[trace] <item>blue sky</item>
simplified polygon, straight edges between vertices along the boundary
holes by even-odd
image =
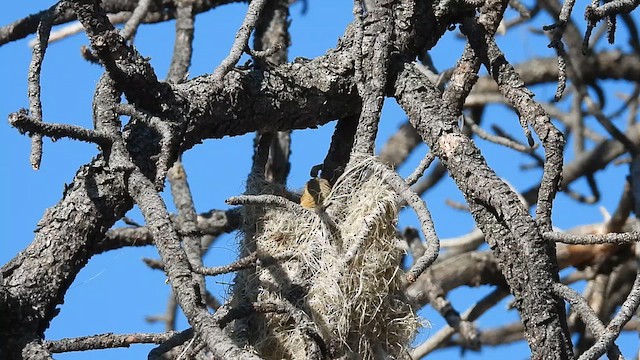
[[[101,333],[158,332],[163,331],[163,324],[146,324],[144,317],[164,313],[169,288],[161,272],[148,269],[141,261],[142,257],[158,258],[155,248],[147,247],[110,252],[94,257],[80,273],[68,292],[59,316],[55,318],[46,334],[47,340]],[[0,177],[0,224],[3,234],[0,244],[0,263],[5,263],[29,244],[38,221],[47,207],[53,206],[61,198],[64,184],[70,182],[79,166],[88,162],[98,153],[95,145],[62,139],[55,142],[45,139],[41,170],[33,171],[29,164],[29,140],[4,122],[0,127],[2,146],[0,160],[5,176]],[[42,69],[42,95],[44,120],[91,127],[91,98],[102,69],[83,60],[78,49],[88,43],[83,33],[50,45]],[[253,134],[207,141],[187,152],[183,158],[198,212],[225,208],[224,199],[242,193],[250,165]],[[292,13],[290,60],[298,56],[313,58],[333,47],[352,17],[352,2],[339,0],[320,1],[309,0],[308,12],[303,16],[301,4],[292,5]],[[232,4],[198,16],[196,22],[193,65],[190,70],[191,77],[211,72],[227,53],[236,31],[244,16],[246,4]],[[561,228],[602,221],[599,205],[613,212],[621,192],[626,167],[618,165],[596,175],[603,197],[597,206],[580,206],[561,193],[557,198],[553,224]],[[0,114],[4,116],[28,105],[26,76],[31,54],[26,39],[0,47],[2,91]],[[288,185],[295,189],[303,186],[313,165],[321,163],[329,146],[333,123],[317,129],[297,131],[292,136],[292,170]],[[443,203],[447,199],[464,201],[451,180],[446,179],[425,196],[433,215],[440,238],[462,235],[472,230],[473,223],[469,215],[448,207]],[[481,140],[475,140],[491,166],[517,189],[524,190],[538,182],[541,174],[538,170],[523,172],[517,166],[529,162],[527,157]],[[159,78],[166,76],[172,49],[174,23],[142,25],[134,43],[143,56],[150,57]],[[517,63],[533,55],[553,56],[544,36],[532,34],[527,27],[522,27],[498,40],[510,61]],[[145,357],[152,346],[138,345],[131,348],[55,355],[60,359],[136,359]],[[431,53],[436,66],[441,70],[453,66],[462,51],[463,41],[450,31]],[[54,2],[36,0],[27,2],[7,2],[0,13],[0,26],[37,11],[50,7]],[[208,267],[232,262],[237,254],[237,242],[233,234],[218,239],[204,261]],[[391,98],[384,106],[378,149],[407,118]],[[517,138],[524,140],[515,114],[500,105],[491,105],[487,111],[486,124],[499,124]],[[466,352],[465,359],[504,357],[527,358],[529,351],[526,343],[521,342],[496,349],[486,348],[480,353]],[[487,288],[459,288],[450,294],[451,303],[461,312],[491,290]],[[517,312],[505,310],[505,302],[478,320],[480,327],[509,323],[517,319]],[[226,297],[233,275],[225,275],[207,280],[212,292],[222,300]],[[428,310],[420,314],[433,325],[419,334],[418,339],[422,340],[446,324],[438,314]],[[638,348],[637,336],[627,334],[619,344],[624,354],[630,357]],[[407,176],[427,151],[424,145],[398,171]],[[538,99],[550,99],[555,89],[553,85],[533,88]],[[430,358],[449,359],[460,356],[459,349],[435,352]],[[416,225],[415,216],[405,211],[400,220],[400,226]],[[628,87],[615,82],[606,82],[606,90],[615,92],[628,91]],[[572,188],[582,192],[589,192],[581,179]],[[540,16],[534,25],[550,24],[552,20]],[[625,46],[625,36],[619,36],[613,48]],[[128,215],[137,221],[144,222],[136,209]],[[582,8],[575,9],[576,19],[582,19]],[[182,329],[188,326],[182,318],[177,328]],[[602,131],[591,118],[587,124]],[[169,208],[173,209],[170,198],[165,195]]]

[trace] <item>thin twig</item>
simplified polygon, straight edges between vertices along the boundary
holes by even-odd
[[[631,193],[631,184],[627,181],[625,185],[619,201],[615,211],[609,220],[606,221],[605,227],[605,233],[614,233],[621,232],[628,219],[630,214],[633,207],[633,197]]]
[[[589,95],[584,91],[584,99],[586,104],[589,111],[607,131],[614,138],[623,144],[629,153],[633,156],[639,152],[638,147],[635,146],[624,133],[623,133],[611,122],[609,118],[604,115],[599,107],[595,103]]]
[[[472,131],[481,138],[499,145],[501,145],[523,153],[530,153],[534,152],[538,148],[538,143],[533,146],[526,146],[519,143],[508,138],[490,134],[483,129],[465,115],[464,119],[466,125],[471,127]]]
[[[230,205],[246,205],[273,206],[282,207],[295,213],[302,214],[313,213],[313,212],[286,198],[274,195],[242,195],[238,196],[229,197],[225,202]]]
[[[227,265],[215,267],[194,267],[194,272],[207,276],[215,276],[253,267],[260,266],[266,267],[285,260],[288,260],[295,256],[295,251],[286,251],[273,256],[260,256],[256,251],[247,256],[240,259],[233,263]]]
[[[50,353],[58,353],[93,350],[104,349],[111,349],[121,347],[129,347],[133,344],[160,344],[165,342],[178,334],[176,331],[163,333],[144,333],[118,334],[108,333],[96,335],[73,338],[67,338],[51,341],[46,341],[44,345]]]
[[[168,299],[165,311],[165,331],[175,330],[176,326],[176,322],[178,310],[178,304],[175,297],[172,291]]]
[[[421,285],[429,300],[431,307],[435,310],[446,320],[447,324],[462,336],[463,347],[475,350],[480,349],[479,335],[478,331],[471,321],[469,321],[460,315],[450,302],[445,298],[445,294],[442,288],[431,282],[429,278]]]
[[[469,233],[455,238],[443,239],[441,242],[441,248],[449,250],[453,248],[474,249],[478,247],[484,240],[484,235],[480,229],[476,228]]]
[[[9,116],[9,123],[23,133],[28,132],[50,137],[54,139],[67,138],[94,143],[104,146],[107,146],[113,141],[108,135],[96,130],[92,130],[73,125],[65,124],[47,123],[28,115],[23,109],[22,111],[11,113]]]
[[[638,96],[640,96],[640,85],[636,84],[631,94],[625,97],[624,95],[620,95],[621,98],[624,99],[624,103],[620,107],[619,109],[612,111],[611,115],[606,115],[606,118],[613,119],[623,114],[627,110],[634,105],[637,105],[638,100]]]
[[[494,306],[505,297],[509,295],[508,291],[501,288],[498,288],[469,308],[462,314],[461,318],[468,322],[472,322],[479,318],[483,314]],[[412,351],[411,355],[413,359],[420,359],[440,347],[455,334],[456,330],[451,326],[446,326],[433,335],[426,341],[418,346]]]
[[[119,249],[125,247],[144,246],[153,245],[153,240],[147,228],[145,227],[134,227],[132,228],[116,228],[108,230],[103,238],[91,247],[93,254],[99,254],[107,251]]]
[[[462,202],[455,201],[451,199],[445,199],[445,204],[455,210],[463,211],[464,212],[469,213],[470,209],[469,205]]]
[[[130,18],[126,22],[124,27],[121,31],[121,36],[125,39],[132,41],[135,35],[140,24],[148,12],[151,4],[153,0],[139,0]]]
[[[66,6],[66,2],[59,2],[47,10],[42,16],[37,29],[37,38],[33,50],[27,79],[28,79],[29,112],[35,122],[42,122],[42,109],[40,80],[42,65],[48,44],[48,40],[53,22],[53,16]],[[42,138],[43,134],[39,132],[34,132],[31,136],[31,144],[30,161],[34,170],[39,169],[42,157]]]
[[[439,246],[440,242],[435,230],[431,215],[425,203],[396,172],[388,168],[377,160],[370,165],[373,171],[379,171],[384,174],[384,181],[391,186],[401,199],[413,208],[420,222],[422,231],[425,236],[427,243],[424,255],[415,263],[406,275],[408,282],[414,282],[421,273],[436,260],[440,248]]]
[[[587,204],[593,204],[599,201],[600,197],[600,193],[596,182],[593,174],[586,174],[585,178],[589,187],[591,191],[592,196],[587,196],[574,191],[567,185],[564,189],[564,193],[573,199],[579,202]]]
[[[532,16],[532,11],[531,11],[523,4],[518,0],[509,0],[509,6],[510,6],[519,13],[520,17],[524,19],[530,19]]]
[[[431,164],[435,159],[435,154],[429,151],[423,158],[419,164],[416,168],[404,181],[410,186],[414,185],[422,176],[424,172]]]
[[[148,359],[151,360],[157,360],[161,359],[163,354],[178,346],[179,346],[188,341],[194,337],[194,332],[193,328],[189,328],[179,333],[174,334],[173,336],[169,338],[157,347],[153,349],[149,352]]]
[[[589,329],[592,334],[600,336],[598,343],[604,338],[607,331],[595,312],[581,295],[574,290],[563,284],[555,283],[553,289],[554,293],[570,302],[572,310],[576,311],[582,320]],[[598,356],[594,357],[590,356],[586,358],[587,352],[584,353],[578,358],[584,360],[589,359],[597,359],[609,349],[611,359],[619,359],[621,355],[619,348],[614,343],[613,347],[606,346]]]
[[[587,6],[585,13],[585,18],[590,22],[596,23],[606,17],[613,15],[626,13],[630,12],[640,5],[640,0],[615,0],[606,3],[600,6]]]
[[[284,47],[280,44],[275,44],[275,45],[271,47],[264,50],[254,50],[247,46],[244,50],[245,52],[255,58],[266,58],[271,56],[275,54],[283,48]]]
[[[619,350],[614,342],[621,332],[623,327],[631,318],[636,312],[640,304],[640,246],[635,247],[637,265],[636,277],[631,291],[624,302],[620,307],[619,311],[609,323],[605,329],[592,333],[600,335],[598,339],[594,345],[580,356],[579,360],[592,360],[599,359],[608,350],[612,349],[618,352],[614,357],[610,356],[610,358],[618,358],[619,356]]]
[[[143,258],[142,261],[150,268],[156,270],[163,270],[164,272],[165,267],[164,263],[162,260],[146,258]]]
[[[413,259],[413,264],[423,255],[426,250],[423,243],[420,238],[419,233],[417,229],[411,227],[407,227],[403,233],[403,237],[407,243],[411,252]]]
[[[84,31],[83,25],[80,22],[76,21],[70,24],[57,29],[57,30],[51,32],[48,41],[49,44],[66,38]],[[109,21],[114,25],[126,22],[130,18],[132,14],[130,11],[125,11],[112,14],[107,14]],[[37,42],[37,39],[33,39],[28,42],[28,46],[33,48]]]
[[[424,194],[427,191],[432,188],[442,180],[447,173],[447,170],[441,161],[437,161],[430,171],[427,176],[426,176],[411,187],[413,191],[420,195]]]
[[[171,164],[175,159],[172,155],[172,150],[174,147],[176,140],[174,135],[175,131],[175,124],[169,121],[165,121],[161,118],[150,114],[130,104],[118,104],[114,107],[118,114],[130,116],[144,122],[159,133],[161,137],[159,143],[160,147],[160,151],[157,157],[156,164],[156,172],[155,181],[156,189],[161,190],[164,185],[164,179]]]
[[[554,101],[560,101],[566,87],[567,75],[567,55],[564,49],[564,45],[562,41],[562,37],[564,33],[572,11],[575,4],[575,0],[568,0],[563,3],[559,16],[558,14],[558,22],[548,26],[543,26],[543,30],[547,31],[551,31],[551,42],[548,46],[555,49],[558,57],[558,77],[557,88],[554,97]]]
[[[380,151],[378,155],[381,161],[389,166],[397,168],[398,167],[405,162],[414,149],[423,143],[419,135],[413,126],[408,122],[403,123],[396,133],[391,136]]]
[[[224,77],[236,64],[242,55],[244,50],[248,43],[248,40],[265,5],[267,1],[265,0],[254,0],[249,3],[248,10],[241,26],[236,34],[234,42],[228,55],[215,70],[212,75],[215,82],[220,86]]]
[[[614,233],[602,235],[582,235],[554,232],[547,232],[542,234],[546,240],[570,244],[592,245],[595,244],[621,244],[640,241],[640,232],[622,233]]]

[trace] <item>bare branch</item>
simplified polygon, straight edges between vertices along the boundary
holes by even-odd
[[[93,49],[100,59],[102,64],[109,72],[113,78],[124,90],[130,102],[139,104],[148,111],[166,112],[170,107],[167,103],[170,97],[167,85],[159,82],[153,69],[147,59],[143,58],[133,46],[127,44],[126,40],[117,32],[109,21],[98,0],[72,1],[72,8],[78,19],[83,25],[91,43]]]
[[[344,357],[406,357],[410,338],[420,324],[414,313],[428,302],[447,320],[447,325],[413,352],[415,357],[451,345],[473,349],[526,338],[534,358],[572,358],[574,352],[590,359],[620,356],[615,340],[637,310],[640,299],[640,273],[630,254],[640,239],[636,220],[628,217],[634,207],[640,213],[640,126],[636,122],[640,86],[617,99],[609,116],[602,114],[614,96],[603,80],[640,81],[640,44],[635,19],[626,12],[636,8],[640,0],[592,1],[586,10],[587,35],[583,38],[572,0],[535,0],[529,10],[517,0],[444,0],[433,3],[410,0],[354,0],[354,18],[335,48],[312,60],[299,58],[287,63],[290,0],[251,0],[231,50],[213,74],[190,75],[195,15],[234,0],[79,0],[65,3],[0,28],[0,44],[37,32],[29,74],[29,112],[20,109],[9,116],[10,125],[34,138],[32,164],[39,166],[41,136],[62,137],[97,143],[100,151],[94,161],[81,167],[59,203],[48,210],[38,224],[33,242],[0,270],[0,329],[6,329],[0,351],[12,357],[51,358],[49,345],[82,349],[129,345],[143,340],[163,343],[148,355],[153,359],[177,357],[258,359],[257,354],[281,357],[337,358]],[[78,272],[99,252],[153,244],[159,249],[159,260],[144,260],[153,269],[162,269],[173,292],[162,315],[147,319],[164,322],[167,334],[102,335],[44,343],[42,339]],[[92,46],[80,52],[106,70],[93,97],[94,129],[43,122],[39,75],[52,26],[73,21],[77,16]],[[180,160],[183,153],[205,140],[245,134],[256,132],[255,155],[245,194],[227,201],[239,207],[197,215]],[[607,196],[611,187],[594,174],[629,153],[630,179],[613,216],[565,234],[552,228],[556,192],[562,187],[568,196],[589,204]],[[312,167],[304,196],[286,190],[292,130],[317,127],[339,119],[324,163]],[[429,209],[419,195],[440,181],[448,174],[467,202],[459,206],[474,218],[477,230],[440,243]],[[556,22],[547,28],[557,56],[512,65],[496,41],[496,34],[509,35],[508,29],[545,10]],[[539,183],[522,195],[489,166],[473,139],[474,135],[520,151],[543,173]],[[138,53],[131,41],[141,24],[165,21],[176,18],[174,51],[166,82],[159,81],[149,59]],[[410,120],[386,144],[377,161],[372,156],[384,99],[393,96]],[[240,260],[224,266],[205,268],[202,259],[219,233],[241,230]],[[467,43],[455,66],[438,75],[429,53],[459,23]],[[522,321],[479,332],[472,322],[510,292],[515,297],[509,306],[517,309]],[[493,285],[496,291],[460,315],[448,295],[455,287]],[[494,103],[517,115],[527,141],[523,142],[494,125],[495,136],[486,131],[486,120],[494,115]],[[230,298],[220,310],[218,301],[206,289],[205,276],[237,272]],[[403,244],[397,231],[398,211],[407,204],[416,211],[425,240],[408,228]],[[405,182],[394,170],[424,141],[429,152]],[[557,82],[556,101],[565,93],[572,98],[558,104],[536,101],[529,86]],[[608,51],[600,51],[605,32],[613,42],[619,14],[630,43]],[[143,213],[144,226],[124,220],[133,227],[112,228],[136,203]],[[170,215],[160,195],[168,176],[178,215]],[[179,306],[192,327],[180,334],[173,332]],[[557,284],[582,279],[588,284],[582,296]],[[579,51],[600,19],[591,49],[583,55]],[[583,177],[592,193],[577,193],[572,182]],[[520,12],[520,18],[504,19],[507,3]],[[530,125],[544,147],[544,158],[535,149]],[[254,63],[236,67],[244,51],[253,56]],[[405,273],[399,270],[407,267],[402,250],[411,251],[412,267]],[[607,129],[604,134],[591,127],[590,114]],[[115,29],[112,21],[128,21],[123,32]],[[574,143],[573,152],[563,149],[565,137]],[[612,120],[627,116],[626,129]],[[565,298],[571,303],[572,313],[567,320]],[[435,158],[439,162],[418,182]],[[482,64],[490,76],[477,76]],[[535,218],[528,208],[536,202]],[[477,250],[486,242],[490,251]]]
[[[42,11],[31,15],[0,28],[0,46],[12,41],[16,41],[36,32],[38,25],[46,11]],[[130,18],[138,2],[115,0],[105,0],[101,2],[103,8],[109,15],[113,14],[115,17],[112,22],[114,24],[123,22]],[[176,18],[175,6],[173,2],[163,1],[162,8],[154,9],[148,13],[142,20],[143,23],[155,23],[168,21]],[[194,8],[196,13],[200,13],[205,12],[220,5],[237,2],[239,0],[194,0]],[[75,14],[69,9],[56,14],[53,22],[55,25],[67,23],[76,20]]]
[[[391,136],[378,155],[381,161],[386,164],[393,167],[398,167],[407,159],[410,154],[418,145],[422,143],[422,140],[414,128],[409,122],[404,122],[395,134]]]
[[[33,48],[33,52],[31,62],[29,67],[28,80],[29,110],[34,122],[42,122],[42,111],[41,96],[40,79],[42,64],[46,51],[54,15],[66,9],[66,2],[63,1],[56,4],[44,13],[38,25],[37,36],[36,42]],[[42,154],[42,134],[38,132],[34,132],[31,137],[31,148],[30,161],[33,169],[37,170],[40,166]]]
[[[519,143],[508,138],[503,137],[490,134],[484,130],[469,118],[464,117],[465,124],[471,127],[472,131],[481,138],[488,141],[510,148],[517,151],[525,153],[529,153],[533,152],[537,147],[537,143],[533,146],[526,146]]]
[[[332,136],[330,147],[322,165],[322,170],[321,177],[327,180],[333,185],[346,168],[352,148],[355,134],[358,122],[358,116],[350,116],[337,121],[336,127]]]
[[[637,263],[636,277],[631,292],[621,306],[619,311],[609,323],[606,328],[601,331],[592,333],[600,335],[598,339],[594,345],[580,356],[579,360],[591,360],[600,358],[609,349],[619,352],[614,343],[615,339],[620,335],[623,327],[631,318],[636,312],[640,304],[640,267]],[[635,249],[637,262],[640,252],[640,247],[636,246]]]
[[[177,1],[178,7],[176,11],[176,38],[174,45],[173,53],[169,70],[167,77],[167,81],[174,83],[182,82],[186,79],[191,62],[193,49],[194,23],[195,15],[194,11],[193,0],[182,0]]]
[[[527,89],[513,67],[509,64],[491,36],[483,32],[480,26],[473,21],[466,21],[463,28],[471,44],[475,49],[493,78],[498,84],[499,89],[517,111],[523,128],[527,128],[530,123],[543,143],[546,159],[543,170],[543,176],[539,192],[536,211],[536,219],[547,231],[551,229],[551,215],[553,200],[560,184],[563,158],[562,154],[564,143],[564,138],[551,122],[549,117],[541,106],[533,100],[533,93]],[[533,139],[528,135],[529,145],[533,147]]]
[[[285,208],[291,211],[304,214],[311,211],[294,202],[284,197],[273,195],[242,195],[231,197],[225,201],[230,205],[249,205],[272,206],[276,206]]]
[[[198,267],[194,268],[194,271],[200,274],[208,276],[213,276],[233,272],[244,269],[257,266],[262,266],[266,267],[284,260],[287,260],[295,256],[295,251],[289,251],[275,256],[261,256],[255,252],[231,264],[223,266],[207,268],[208,267]]]
[[[192,267],[196,268],[202,266],[202,260],[203,250],[201,246],[202,242],[202,236],[198,234],[197,223],[197,216],[193,199],[189,186],[185,169],[180,160],[174,163],[172,167],[168,172],[167,176],[171,185],[171,191],[174,203],[178,211],[178,220],[180,231],[184,234],[182,240],[184,250]],[[206,285],[204,277],[194,274],[194,279],[199,285],[202,298],[206,298]]]
[[[380,162],[375,161],[369,167],[384,174],[384,179],[394,190],[402,201],[412,207],[416,213],[420,222],[422,231],[425,236],[427,243],[425,251],[421,258],[417,260],[410,270],[406,275],[408,282],[414,282],[421,273],[436,260],[440,248],[439,246],[440,242],[435,230],[431,215],[425,203],[396,172],[388,168]]]
[[[419,179],[423,175],[424,171],[428,168],[435,159],[435,155],[430,151],[421,161],[414,171],[404,180],[410,186],[414,185]]]
[[[9,114],[9,123],[16,128],[22,133],[28,132],[50,137],[54,139],[65,138],[69,138],[81,141],[95,143],[102,146],[109,146],[113,139],[105,134],[95,130],[91,130],[81,127],[73,125],[65,124],[46,123],[33,117],[28,115],[26,111],[23,110]]]
[[[554,241],[569,244],[580,244],[584,245],[601,244],[617,244],[633,242],[640,242],[640,233],[637,232],[633,233],[614,233],[602,235],[579,235],[566,233],[552,232],[543,233],[544,238],[550,241]]]
[[[603,127],[611,134],[611,136],[617,140],[624,145],[628,152],[633,156],[637,154],[639,150],[638,149],[639,147],[633,144],[633,142],[612,123],[610,119],[605,116],[599,108],[594,102],[588,94],[583,93],[585,102],[589,110]]]
[[[222,85],[222,80],[227,73],[234,67],[242,55],[244,50],[248,43],[249,38],[267,1],[265,0],[255,0],[250,2],[246,15],[241,26],[237,32],[234,42],[228,55],[218,66],[212,74],[213,81],[220,86]]]
[[[447,253],[460,253],[469,251],[474,250],[480,245],[484,242],[484,235],[481,230],[476,228],[471,232],[465,235],[453,238],[447,239],[443,239],[441,243],[441,247],[448,250]]]
[[[427,191],[435,186],[440,181],[444,178],[447,173],[447,169],[442,164],[439,160],[433,167],[429,174],[412,186],[412,190],[418,194],[422,195]]]
[[[476,320],[484,313],[509,294],[503,289],[496,289],[491,293],[465,311],[461,317],[466,322],[470,323]],[[444,327],[426,341],[415,348],[411,354],[413,359],[419,359],[440,347],[456,333],[456,329],[450,325],[445,327]]]
[[[595,312],[591,308],[583,297],[574,290],[562,284],[555,284],[553,289],[555,293],[569,301],[572,305],[572,309],[576,311],[593,334],[599,334],[601,340],[607,331]],[[616,345],[615,347],[611,349],[610,357],[618,359],[621,355],[619,350]],[[585,357],[586,353],[583,353],[580,359],[595,359],[604,353],[607,349],[603,349],[601,353],[596,357]]]
[[[159,346],[153,349],[149,354],[148,358],[151,360],[159,360],[163,354],[193,338],[194,334],[193,327],[178,333],[174,333],[174,335],[168,338]]]
[[[152,0],[139,0],[136,7],[131,16],[126,22],[124,27],[121,32],[122,38],[132,41],[144,17],[145,17],[149,10]]]
[[[356,18],[355,26],[359,30],[356,35],[356,41],[355,77],[359,95],[362,100],[362,107],[354,139],[352,154],[373,154],[384,97],[387,82],[391,50],[390,45],[393,28],[391,3],[387,4],[375,2],[373,8],[365,9],[357,0],[354,4],[354,14]],[[366,15],[362,12],[366,11]]]
[[[395,98],[408,114],[411,122],[436,155],[441,159],[465,196],[478,226],[482,229],[492,249],[505,270],[505,276],[518,301],[520,314],[526,326],[532,326],[526,330],[528,341],[537,345],[532,348],[535,356],[563,357],[573,352],[565,320],[564,308],[560,299],[548,292],[548,288],[555,282],[555,269],[551,257],[554,249],[542,237],[536,225],[514,192],[489,169],[484,159],[469,139],[462,135],[455,123],[456,117],[452,110],[444,106],[437,90],[414,66],[404,65],[399,71],[395,86]],[[544,324],[532,319],[542,312],[550,316]],[[491,189],[490,194],[479,189]],[[548,186],[555,186],[551,178]],[[559,156],[561,161],[562,152],[552,156]],[[505,217],[509,219],[508,225],[504,221]],[[525,273],[529,276],[519,276]]]
[[[84,31],[84,28],[80,22],[73,22],[70,24],[62,27],[50,33],[48,44],[52,43],[66,38]],[[129,12],[121,12],[114,14],[106,14],[110,22],[115,25],[126,22],[133,15]],[[37,42],[37,39],[33,39],[28,42],[30,47],[34,47]]]
[[[606,3],[600,6],[587,6],[585,13],[585,17],[589,23],[589,28],[593,28],[597,22],[603,19],[603,18],[618,14],[629,13],[640,5],[640,1],[636,0],[615,0]],[[588,40],[588,35],[585,35],[585,39]]]
[[[417,229],[411,227],[407,227],[403,233],[403,237],[409,246],[410,251],[413,258],[413,263],[414,265],[418,258],[422,257],[426,249],[420,238],[419,233]]]
[[[133,344],[146,344],[151,343],[156,344],[160,344],[177,335],[177,332],[168,332],[166,333],[146,333],[116,334],[110,333],[74,338],[68,338],[45,342],[45,346],[51,353],[59,353],[103,349],[108,349],[122,347],[129,347]]]
[[[287,63],[288,48],[290,44],[289,25],[288,19],[290,2],[285,0],[278,0],[266,3],[262,14],[257,21],[254,36],[254,51],[247,46],[245,50],[252,56],[258,69],[267,69],[271,66]],[[265,165],[264,176],[266,181],[279,184],[285,185],[291,168],[290,160],[291,150],[291,130],[274,133],[269,150],[269,156]]]

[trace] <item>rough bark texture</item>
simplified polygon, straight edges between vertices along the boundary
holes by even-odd
[[[27,80],[31,110],[17,110],[8,116],[11,125],[34,138],[33,152],[38,160],[42,151],[41,137],[66,138],[97,143],[101,154],[79,169],[58,203],[43,214],[30,245],[0,269],[0,358],[51,358],[50,353],[124,346],[142,342],[159,344],[149,357],[230,358],[380,358],[406,356],[416,322],[412,312],[428,303],[444,317],[448,326],[411,352],[416,359],[442,346],[461,346],[472,349],[502,341],[526,338],[534,359],[572,359],[572,334],[579,334],[577,350],[586,359],[621,354],[614,342],[640,304],[640,282],[629,243],[640,239],[629,211],[640,206],[630,195],[638,188],[640,128],[635,122],[640,91],[637,83],[616,114],[603,113],[604,101],[611,98],[596,80],[640,81],[640,46],[635,22],[628,14],[638,6],[638,1],[618,0],[585,8],[587,39],[599,21],[606,21],[609,41],[613,41],[617,14],[629,34],[631,51],[583,49],[579,28],[570,15],[576,3],[539,0],[534,11],[545,11],[558,22],[546,28],[558,58],[536,58],[513,66],[495,40],[495,32],[518,24],[504,19],[507,1],[493,0],[473,1],[355,0],[352,20],[335,48],[316,58],[288,61],[290,0],[252,0],[230,53],[214,72],[188,79],[196,15],[235,1],[167,0],[158,1],[108,0],[68,1],[0,28],[0,46],[35,33],[39,34]],[[110,334],[43,342],[43,337],[78,272],[97,254],[127,246],[156,245],[161,261],[147,261],[154,268],[163,269],[173,290],[166,325],[172,331],[178,305],[193,327],[180,333],[115,335]],[[40,100],[40,71],[52,26],[78,19],[92,46],[83,55],[105,69],[93,95],[93,129],[45,121]],[[197,215],[180,156],[203,141],[256,132],[254,163],[245,195],[228,201],[243,208]],[[562,188],[578,200],[587,198],[567,188],[584,176],[596,200],[600,195],[594,174],[624,154],[631,155],[628,185],[612,220],[568,235],[553,232],[552,217],[555,195]],[[440,241],[427,206],[419,197],[448,174],[467,202],[458,206],[469,211],[479,230],[464,238]],[[291,130],[316,127],[337,120],[331,144],[317,144],[328,151],[322,164],[314,168],[304,194],[291,193],[285,187],[290,168]],[[521,194],[491,169],[472,137],[477,136],[530,155],[542,172],[539,184]],[[176,19],[176,38],[167,82],[161,81],[150,63],[130,41],[141,24],[166,21]],[[201,260],[216,235],[238,229],[244,232],[242,259],[226,267],[206,268]],[[444,32],[458,25],[467,43],[457,65],[438,75],[427,52],[441,41]],[[472,322],[510,292],[522,321],[481,336]],[[529,145],[522,144],[497,127],[493,136],[480,128],[491,102],[506,104],[516,114]],[[387,143],[376,160],[373,156],[385,97],[394,97],[409,119]],[[465,313],[458,312],[445,295],[458,286],[491,284],[496,290]],[[426,244],[414,229],[403,232],[413,265],[404,268],[397,242],[397,210],[406,205],[416,212]],[[232,298],[223,307],[207,292],[204,276],[240,270]],[[561,99],[569,79],[572,98],[568,111],[535,98],[527,86],[558,82],[557,100]],[[406,182],[388,166],[400,166],[423,141],[431,152]],[[582,296],[559,282],[558,269],[572,265],[579,267],[565,282],[587,279],[589,285]],[[111,229],[136,204],[143,212],[145,227]],[[172,217],[159,194],[168,173],[178,214]],[[576,136],[575,154],[564,167],[564,136]],[[254,65],[235,67],[243,51],[253,56]],[[439,161],[424,180],[409,188],[435,158]],[[592,115],[608,133],[588,128],[585,119]],[[625,129],[611,121],[623,113],[630,119]],[[515,0],[509,3],[523,13],[521,23],[530,14]],[[565,299],[579,315],[565,316]],[[113,27],[114,18],[126,23],[123,33]],[[530,127],[543,147],[536,150]],[[123,128],[119,117],[125,115],[131,119]],[[491,251],[477,251],[484,240]],[[489,76],[478,77],[482,65]],[[246,40],[254,33],[252,49]]]
[[[563,300],[548,292],[549,287],[558,280],[552,260],[555,248],[543,239],[534,221],[521,203],[512,201],[516,196],[506,184],[500,180],[487,164],[471,140],[460,133],[455,117],[448,108],[441,106],[441,99],[438,92],[414,66],[407,64],[399,73],[396,81],[394,97],[407,113],[411,122],[423,139],[442,161],[469,203],[472,214],[499,261],[504,275],[517,301],[516,306],[520,312],[528,340],[534,350],[533,358],[571,358],[571,341],[565,325]],[[492,191],[480,193],[476,190],[478,186]]]

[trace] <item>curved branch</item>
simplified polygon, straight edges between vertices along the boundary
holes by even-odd
[[[42,11],[31,15],[0,28],[0,46],[10,42],[24,38],[36,32],[39,23],[45,15],[46,11]],[[171,20],[176,17],[176,10],[173,0],[162,0],[158,6],[153,6],[147,14],[142,20],[142,23],[157,23]],[[127,18],[131,17],[131,13],[136,9],[137,2],[117,0],[103,0],[102,7],[106,13],[113,14],[118,14],[129,13]],[[231,3],[240,2],[240,0],[195,0],[193,5],[196,13],[202,13],[218,6]],[[70,9],[56,14],[53,18],[53,24],[56,25],[67,23],[76,19],[75,14]]]
[[[526,336],[532,349],[533,357],[566,358],[572,355],[571,340],[566,326],[564,306],[561,299],[549,291],[557,276],[552,258],[553,248],[542,237],[534,221],[516,195],[488,166],[478,150],[468,138],[460,134],[452,110],[443,106],[439,92],[414,65],[405,64],[398,71],[394,95],[423,139],[444,164],[469,203],[473,216],[500,262],[503,273],[516,298],[516,303],[526,330]],[[545,321],[540,321],[540,314],[545,314]]]
[[[148,111],[163,113],[171,109],[169,105],[176,101],[168,86],[159,82],[153,69],[148,60],[142,57],[133,46],[128,44],[110,22],[102,8],[99,0],[82,0],[72,2],[72,8],[76,14],[78,19],[83,25],[91,43],[93,49],[110,75],[127,96],[129,102],[138,104]]]

